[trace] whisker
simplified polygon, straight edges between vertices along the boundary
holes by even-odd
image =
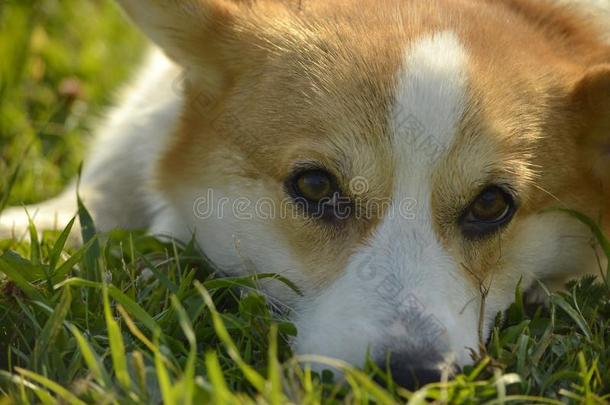
[[[534,182],[532,182],[532,185],[541,191],[548,195],[559,203],[564,207],[566,207],[566,204],[560,199],[552,193],[541,186]]]

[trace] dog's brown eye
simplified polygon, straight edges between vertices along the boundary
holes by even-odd
[[[482,221],[495,221],[502,218],[510,207],[508,199],[506,197],[506,193],[497,187],[491,187],[484,190],[475,200],[471,207],[471,214],[474,219]]]
[[[324,199],[332,199],[332,198],[336,191],[333,182],[333,180],[329,174],[323,171],[317,170],[312,170],[300,174],[295,183],[297,195],[311,202],[318,202]]]
[[[336,224],[337,221],[346,219],[350,217],[352,212],[352,205],[350,200],[342,195],[336,179],[333,175],[323,169],[311,168],[313,169],[298,170],[286,180],[285,187],[286,191],[293,199],[299,208],[303,210],[309,218],[318,219],[330,223]]]
[[[484,237],[498,230],[510,221],[515,211],[515,206],[513,197],[501,187],[497,186],[489,186],[482,191],[474,200],[468,208],[462,217],[461,223],[462,229],[465,235],[470,238],[479,238]]]

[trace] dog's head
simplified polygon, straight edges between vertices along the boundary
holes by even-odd
[[[595,255],[587,230],[572,219],[547,209],[556,206],[575,208],[595,217],[608,213],[610,135],[610,52],[578,18],[537,1],[535,6],[520,0],[491,1],[307,0],[300,1],[158,0],[119,0],[127,11],[152,39],[185,69],[184,110],[179,127],[158,165],[158,186],[165,194],[177,217],[172,225],[189,227],[212,260],[231,275],[248,272],[279,273],[296,283],[304,293],[299,297],[277,283],[266,284],[267,291],[293,308],[299,332],[295,345],[297,352],[327,355],[361,365],[367,352],[382,363],[390,351],[393,374],[408,381],[411,371],[425,380],[445,362],[468,363],[470,350],[488,337],[495,315],[510,305],[516,285],[531,286],[536,279],[558,278],[594,267]]]

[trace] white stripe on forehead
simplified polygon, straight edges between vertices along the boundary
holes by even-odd
[[[438,162],[443,159],[455,140],[465,108],[467,81],[467,53],[453,32],[441,32],[419,38],[406,48],[404,64],[397,77],[397,90],[393,113],[393,152],[395,163],[393,202],[394,210],[380,224],[373,234],[372,245],[381,250],[391,251],[398,263],[394,267],[401,270],[403,277],[412,285],[425,284],[425,278],[445,270],[452,276],[456,273],[455,264],[438,240],[434,230],[431,197],[433,188],[432,174]],[[414,201],[417,205],[413,217],[406,218],[400,208],[404,201]]]
[[[400,174],[430,173],[433,166],[451,146],[465,108],[467,74],[467,55],[457,36],[451,32],[442,32],[419,39],[407,49],[403,69],[399,74],[396,97],[393,113],[394,148]]]

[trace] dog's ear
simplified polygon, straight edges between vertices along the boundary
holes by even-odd
[[[610,64],[602,64],[589,69],[577,82],[572,93],[572,99],[580,121],[579,126],[581,130],[579,141],[580,146],[584,152],[583,158],[595,177],[602,181],[606,187],[610,187]]]
[[[127,14],[146,35],[174,59],[180,62],[186,57],[192,57],[192,46],[208,48],[215,41],[221,39],[229,33],[238,16],[242,1],[220,0],[117,0]]]
[[[243,17],[251,7],[252,0],[117,0],[124,10],[140,29],[172,59],[186,68],[190,75],[194,69],[199,77],[205,77],[207,82],[219,82],[227,79],[235,65],[229,62],[240,54],[243,46],[239,40]]]

